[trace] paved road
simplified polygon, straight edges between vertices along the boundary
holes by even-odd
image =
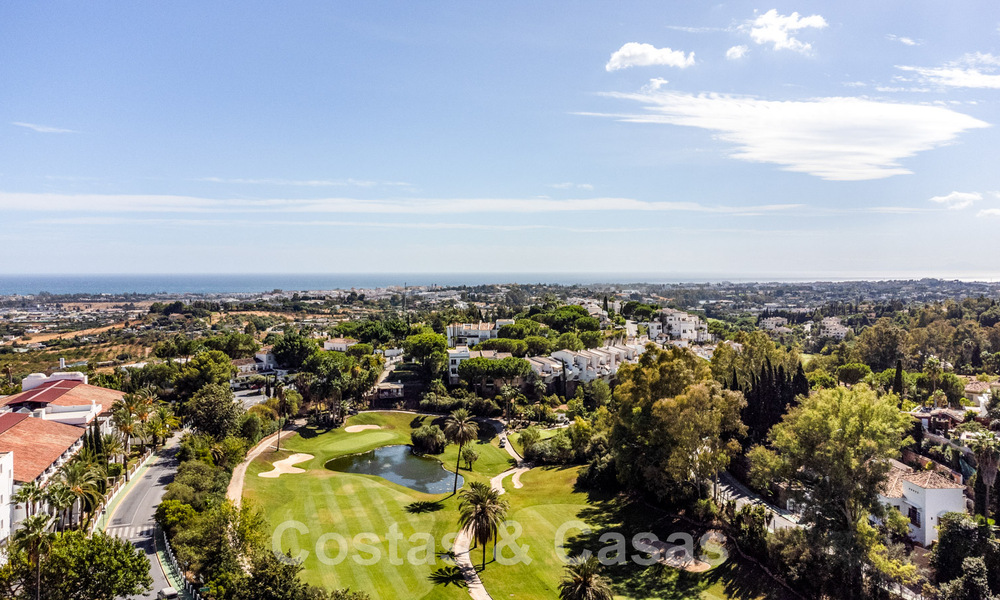
[[[263,390],[242,390],[234,392],[234,396],[242,404],[244,409],[248,409],[253,406],[261,403],[267,400],[267,397],[264,395]]]
[[[788,511],[779,508],[765,502],[762,498],[745,487],[727,472],[721,472],[719,478],[719,494],[724,499],[734,499],[738,509],[748,504],[762,505],[772,514],[772,522],[769,529],[773,531],[778,529],[791,528],[796,528],[801,526]]]
[[[131,489],[121,500],[111,518],[106,530],[108,534],[130,541],[138,548],[144,551],[151,564],[151,576],[153,580],[153,590],[144,595],[133,596],[131,600],[155,598],[156,592],[169,585],[158,561],[154,543],[155,524],[154,517],[155,510],[165,492],[165,486],[172,481],[177,469],[176,453],[179,437],[175,436],[159,454],[151,460],[149,467],[140,476]]]

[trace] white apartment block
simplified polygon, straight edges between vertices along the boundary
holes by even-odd
[[[486,340],[497,338],[501,326],[515,324],[515,319],[499,319],[492,323],[485,322],[473,323],[455,323],[446,327],[446,335],[448,347],[453,348],[461,346],[474,346]]]
[[[699,317],[685,312],[665,307],[654,320],[639,324],[647,327],[649,339],[654,340],[662,345],[672,341],[680,341],[700,343],[711,342],[712,338],[707,329],[707,323]]]
[[[821,338],[832,338],[838,340],[843,340],[848,333],[849,329],[843,325],[838,317],[824,317],[820,325],[819,336]]]
[[[11,498],[14,491],[14,481],[13,477],[14,463],[14,452],[4,452],[0,454],[0,544],[9,539],[12,532],[12,521],[14,514],[14,508],[11,502]]]
[[[783,327],[788,324],[788,320],[783,317],[768,317],[760,321],[760,328],[764,330],[773,331],[779,327]]]
[[[584,383],[588,383],[597,379],[610,380],[622,364],[635,361],[645,351],[641,346],[623,345],[615,345],[578,351],[560,350],[552,353],[549,359],[542,361],[529,360],[532,364],[532,368],[548,382],[549,376],[562,376],[562,370],[565,369],[566,380]],[[554,365],[547,370],[546,365]]]
[[[488,350],[478,351],[474,350],[470,350],[468,346],[462,345],[447,351],[448,357],[448,364],[447,362],[449,383],[453,385],[458,383],[460,379],[458,368],[462,362],[471,358],[476,358],[481,357],[493,360],[511,357],[511,353]]]

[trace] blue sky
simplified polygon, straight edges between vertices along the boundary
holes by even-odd
[[[335,272],[643,272],[701,276],[872,277],[924,275],[997,278],[1000,216],[1000,109],[1000,5],[994,2],[643,2],[445,3],[440,2],[4,3],[0,15],[0,273]]]

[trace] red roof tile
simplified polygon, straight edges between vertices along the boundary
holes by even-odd
[[[3,405],[10,406],[29,404],[34,404],[62,406],[70,406],[89,405],[92,401],[101,406],[101,414],[110,413],[113,404],[124,395],[123,392],[95,386],[72,380],[60,380],[45,383],[31,390],[8,397],[3,401]]]
[[[82,437],[86,431],[82,428],[20,414],[9,413],[0,416],[0,452],[14,452],[14,480],[18,482],[26,482],[35,480],[41,475]]]

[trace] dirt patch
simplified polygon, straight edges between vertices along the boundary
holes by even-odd
[[[313,455],[301,453],[291,455],[287,458],[274,462],[272,470],[267,472],[259,473],[259,477],[272,478],[276,478],[283,474],[289,474],[304,473],[305,470],[292,465],[314,458]]]
[[[355,433],[367,430],[377,430],[382,428],[380,426],[371,424],[365,425],[354,425],[346,427],[345,430],[348,433]]]
[[[639,541],[649,547],[655,548],[654,556],[656,557],[659,563],[672,567],[694,573],[704,572],[711,569],[711,565],[706,562],[697,559],[691,555],[688,549],[683,546],[671,544],[657,540],[643,539]]]

